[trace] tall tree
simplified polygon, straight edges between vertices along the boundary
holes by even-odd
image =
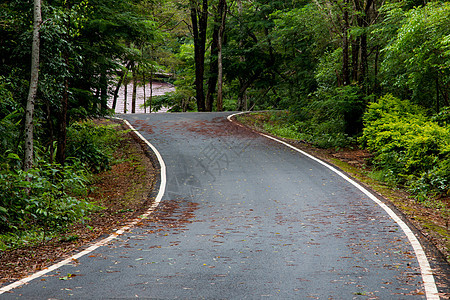
[[[132,76],[133,85],[132,94],[132,113],[134,114],[136,111],[136,107],[137,89],[137,69],[136,64],[134,61],[131,66]]]
[[[70,72],[69,61],[69,49],[66,48],[62,53],[66,70],[66,73],[63,80],[64,81],[60,109],[58,115],[58,130],[56,160],[60,165],[64,165],[67,140],[67,117],[69,97],[69,76]],[[69,5],[69,1],[65,1],[65,13],[63,13],[64,17],[65,15],[63,27],[65,31],[64,35],[64,39],[68,46],[70,43],[70,28]]]
[[[39,32],[42,21],[41,6],[41,0],[34,0],[33,17],[33,40],[32,44],[31,67],[31,76],[26,108],[25,117],[25,149],[24,170],[27,171],[33,167],[34,151],[34,138],[33,134],[34,130],[34,117],[35,99],[36,97],[39,79],[39,66],[40,44],[40,36]]]
[[[223,73],[222,52],[224,29],[225,25],[227,5],[225,0],[220,0],[214,9],[214,17],[212,37],[211,46],[210,65],[208,83],[208,88],[206,98],[206,111],[212,111],[213,104],[216,91],[216,87],[219,81],[219,84],[217,94],[217,110],[220,111],[223,109],[222,104],[222,99]]]
[[[239,111],[242,110],[247,110],[248,108],[247,101],[247,97],[246,90],[243,90],[243,92],[238,94],[238,99],[237,108]],[[238,12],[238,16],[242,18],[243,12],[243,7],[242,0],[237,0]],[[243,49],[244,45],[244,41],[243,38],[240,38],[239,43],[239,48]],[[245,56],[241,55],[239,59],[241,63],[245,63]],[[242,81],[240,78],[241,86],[243,86]],[[242,26],[240,22],[240,26],[242,30]]]
[[[349,2],[348,0],[344,0],[343,11],[343,16],[342,37],[342,41],[343,61],[342,66],[343,80],[343,85],[349,85],[350,83],[349,59],[349,39],[348,35],[349,27],[349,11],[348,13],[349,8],[348,4]]]
[[[220,18],[219,12],[217,8],[214,14],[214,19],[212,37],[211,45],[210,62],[209,77],[207,82],[208,86],[206,98],[206,111],[212,111],[218,78],[218,60],[219,48],[218,44],[219,42]]]
[[[218,37],[218,57],[217,61],[218,65],[218,81],[217,104],[217,111],[223,111],[223,50],[222,52],[223,47],[223,43],[225,27],[225,23],[227,12],[227,5],[226,0],[219,0],[218,13],[220,17],[220,23]]]
[[[196,93],[197,107],[199,111],[205,111],[206,109],[205,103],[204,86],[205,57],[206,47],[207,26],[208,16],[208,0],[190,0],[190,8],[192,27],[194,41],[195,63],[195,81]]]
[[[388,91],[396,95],[411,99],[418,104],[438,112],[442,106],[448,106],[450,102],[450,44],[449,40],[450,30],[448,23],[450,19],[450,3],[431,2],[425,6],[400,12],[403,16],[398,30],[383,50],[385,56],[382,63],[384,86]],[[397,14],[398,8],[392,7],[388,14]],[[390,34],[388,25],[385,30]]]

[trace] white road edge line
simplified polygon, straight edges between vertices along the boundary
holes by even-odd
[[[160,203],[165,192],[167,179],[166,178],[166,168],[164,160],[157,149],[147,140],[126,120],[118,118],[114,118],[121,120],[147,144],[157,156],[160,167],[160,187],[154,202],[148,210],[144,214],[133,220],[106,238],[97,242],[86,249],[62,261],[29,276],[6,286],[0,288],[0,295],[13,289],[21,286],[61,267],[75,261],[85,255],[90,253],[100,247],[105,245],[137,224],[141,220],[146,218],[153,213]]]
[[[414,250],[420,267],[425,290],[426,298],[429,300],[438,300],[440,299],[434,278],[433,273],[425,253],[419,241],[412,231],[400,217],[395,212],[366,189],[343,173],[327,163],[293,146],[285,142],[268,135],[252,130],[262,136],[275,141],[284,145],[323,165],[340,176],[358,189],[384,209],[387,213],[401,228],[407,237]],[[240,112],[228,116],[227,119],[238,126],[245,127],[231,119],[235,116],[246,113],[247,112]]]

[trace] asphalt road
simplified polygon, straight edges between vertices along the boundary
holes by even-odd
[[[136,298],[169,299],[365,299],[375,297],[382,299],[424,299],[425,291],[420,267],[412,245],[399,225],[376,203],[347,181],[319,163],[283,145],[230,123],[224,113],[189,113],[181,114],[122,115],[159,150],[167,168],[167,184],[164,196],[156,211],[144,222],[110,243],[52,272],[8,293],[1,295],[1,299],[65,299]]]

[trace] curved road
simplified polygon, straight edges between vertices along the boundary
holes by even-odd
[[[180,114],[122,115],[148,140],[159,150],[167,168],[167,184],[164,196],[156,211],[140,224],[107,245],[21,287],[1,295],[1,299],[30,298],[46,299],[109,298],[192,299],[348,299],[356,298],[405,299],[426,299],[421,269],[413,247],[402,229],[379,205],[343,178],[321,164],[283,145],[226,121],[226,113],[186,113]],[[434,299],[432,294],[428,293],[429,299]]]

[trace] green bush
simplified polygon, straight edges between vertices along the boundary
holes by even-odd
[[[67,143],[66,154],[69,162],[75,162],[79,161],[85,164],[88,169],[97,173],[110,168],[114,146],[118,144],[122,137],[122,136],[117,130],[117,124],[99,126],[90,121],[86,121],[73,124],[68,128],[67,135]]]
[[[401,100],[390,95],[386,95],[370,105],[364,116],[364,126],[363,135],[360,139],[361,144],[376,155],[372,161],[378,169],[383,171],[386,181],[397,184],[405,184],[416,194],[424,194],[432,192],[443,193],[448,193],[450,186],[449,176],[450,152],[450,130],[448,126],[441,126],[427,117],[424,110],[406,100]]]
[[[92,120],[71,125],[68,129],[67,153],[68,157],[66,166],[49,163],[50,158],[38,141],[35,141],[36,166],[27,172],[21,171],[21,161],[19,153],[15,154],[9,145],[6,152],[0,154],[0,250],[26,244],[38,242],[56,235],[75,222],[83,221],[89,217],[89,213],[100,208],[87,199],[92,172],[97,172],[109,168],[114,152],[123,136],[115,125],[96,125]],[[9,121],[8,116],[0,120],[0,128],[12,125]]]
[[[450,107],[446,107],[437,114],[436,115],[432,117],[432,121],[438,122],[437,123],[441,126],[450,126]]]
[[[21,128],[20,123],[22,119],[23,113],[23,109],[16,106],[19,106],[14,102],[12,94],[5,83],[3,83],[4,77],[0,76],[0,147],[0,163],[2,163],[7,156],[18,146],[18,141],[20,141],[20,130]],[[20,164],[20,161],[15,161],[14,164]]]
[[[63,168],[59,165],[43,163],[27,172],[19,170],[1,170],[0,175],[0,219],[0,233],[23,231],[32,228],[42,229],[46,231],[57,231],[76,221],[84,219],[95,206],[84,199],[87,192],[88,174],[78,167]],[[74,197],[78,196],[80,200]]]
[[[297,131],[301,134],[304,140],[312,143],[321,148],[342,148],[347,147],[355,142],[355,136],[359,135],[362,129],[362,116],[366,105],[365,100],[361,95],[360,87],[355,85],[332,89],[326,89],[322,88],[309,98],[301,101],[291,107],[292,117],[289,121],[297,126]]]

